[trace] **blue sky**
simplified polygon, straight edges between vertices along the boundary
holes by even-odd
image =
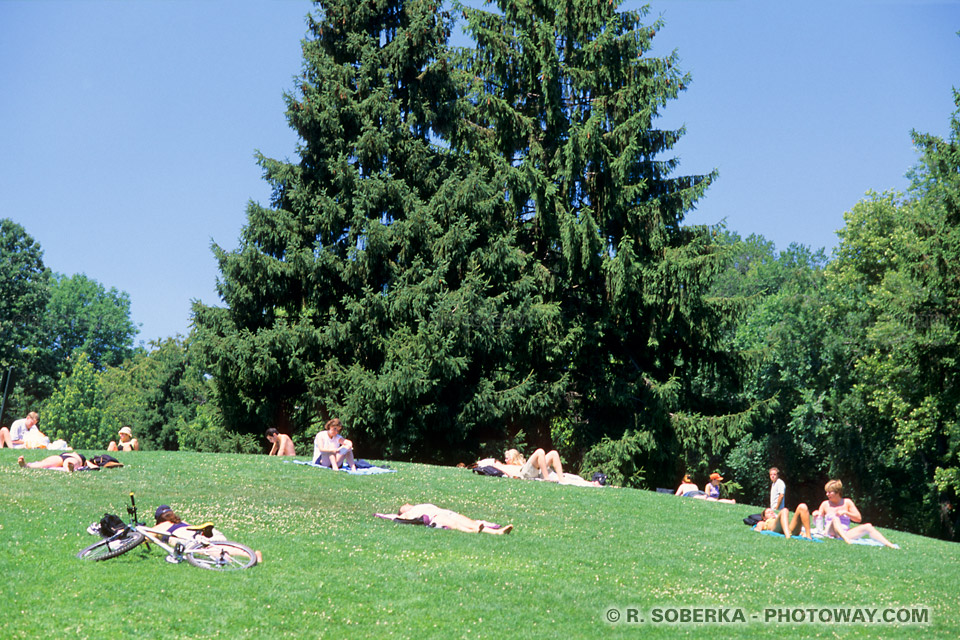
[[[295,161],[296,135],[286,126],[282,96],[301,67],[300,44],[310,3],[305,0],[232,1],[0,0],[0,216],[16,220],[43,246],[45,265],[62,274],[81,273],[131,294],[133,321],[141,325],[140,341],[188,333],[191,299],[218,305],[215,284],[219,273],[209,244],[235,249],[249,199],[267,203],[270,191],[253,159],[254,150]],[[960,84],[960,2],[838,0],[799,2],[731,0],[670,0],[651,3],[650,21],[661,15],[666,23],[655,39],[657,55],[677,49],[682,69],[693,74],[693,83],[664,111],[660,127],[687,126],[687,135],[675,149],[684,175],[719,169],[720,177],[687,222],[712,224],[722,221],[741,234],[760,233],[783,248],[792,242],[833,249],[845,213],[870,190],[904,189],[906,172],[917,158],[908,133],[913,129],[945,135],[953,107],[951,88]]]

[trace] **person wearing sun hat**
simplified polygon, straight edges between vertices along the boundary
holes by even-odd
[[[710,475],[710,482],[706,484],[704,489],[706,494],[706,499],[722,502],[731,503],[735,503],[735,501],[731,499],[720,499],[720,489],[719,484],[724,478],[718,473],[715,472]]]
[[[115,441],[110,442],[107,449],[109,451],[122,451],[126,452],[133,451],[139,451],[139,443],[137,439],[133,437],[132,431],[129,426],[124,426],[118,431],[119,439],[119,443]]]

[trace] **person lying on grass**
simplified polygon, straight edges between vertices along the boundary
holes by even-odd
[[[798,534],[807,539],[812,539],[810,524],[810,514],[808,506],[804,503],[799,503],[792,519],[788,521],[789,509],[783,508],[778,512],[770,507],[766,508],[763,513],[763,519],[754,527],[758,531],[770,531],[783,534],[786,539]]]
[[[690,475],[684,475],[683,479],[674,495],[678,496],[703,498],[707,497],[705,493],[699,489],[698,485],[694,484],[689,476]]]
[[[494,523],[480,520],[475,520],[448,509],[444,509],[428,503],[414,505],[407,503],[400,507],[397,514],[404,520],[414,520],[424,518],[424,523],[440,528],[457,530],[472,533],[486,533],[498,535],[509,534],[513,528],[512,523],[502,527]]]
[[[818,510],[814,512],[814,516],[821,516],[824,520],[824,534],[830,537],[841,539],[848,543],[865,536],[877,541],[890,548],[899,549],[898,545],[892,543],[887,539],[870,523],[861,524],[851,527],[851,523],[862,523],[862,516],[852,500],[842,496],[843,486],[841,480],[829,480],[825,486],[826,500],[822,502]]]
[[[268,441],[272,443],[272,447],[268,455],[273,456],[296,456],[294,445],[292,439],[286,434],[279,433],[277,429],[271,427],[266,430],[265,435]]]
[[[501,462],[495,459],[491,458],[478,461],[477,465],[495,467],[509,477],[527,479],[541,478],[547,480],[563,482],[564,474],[559,455],[555,450],[547,452],[539,448],[527,460],[515,449],[510,449],[505,452],[505,462]],[[551,466],[554,473],[551,475]]]
[[[151,528],[156,531],[168,534],[164,542],[168,542],[170,536],[186,540],[190,540],[200,536],[213,542],[226,540],[226,537],[209,522],[195,526],[190,525],[182,521],[169,505],[160,505],[155,511],[155,525]],[[255,552],[257,563],[262,563],[262,553],[257,549]]]
[[[326,422],[323,429],[319,432],[315,439],[315,443],[313,459],[316,464],[338,470],[343,463],[347,463],[354,472],[356,468],[353,451],[353,442],[340,435],[343,425],[337,417]]]
[[[72,472],[80,467],[99,468],[92,460],[88,461],[83,455],[75,452],[67,452],[56,455],[52,455],[42,460],[29,463],[26,463],[23,455],[18,458],[18,465],[22,468],[45,469],[57,469]]]

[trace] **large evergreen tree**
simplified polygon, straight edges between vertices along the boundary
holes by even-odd
[[[565,377],[568,405],[563,410],[574,425],[572,438],[587,447],[607,437],[629,443],[635,455],[624,457],[622,447],[601,445],[615,457],[645,460],[659,481],[672,481],[679,449],[702,452],[705,466],[748,427],[748,415],[720,405],[697,381],[718,376],[736,379],[735,363],[722,351],[723,302],[706,297],[711,280],[723,267],[723,254],[706,227],[683,225],[684,218],[715,176],[674,177],[678,161],[667,154],[683,132],[657,129],[658,112],[690,82],[676,67],[676,56],[654,57],[647,54],[659,23],[644,24],[645,10],[620,12],[616,2],[589,0],[497,0],[497,12],[461,7],[477,49],[464,51],[464,65],[479,81],[473,94],[478,125],[490,131],[500,155],[512,163],[506,186],[520,245],[549,275],[543,297],[559,309],[561,331],[558,346],[566,360],[549,374],[555,381]]]
[[[319,16],[309,18],[309,37],[303,42],[304,64],[296,91],[287,96],[289,122],[301,136],[298,165],[261,157],[266,178],[275,186],[271,208],[251,203],[239,250],[215,249],[222,273],[219,291],[229,308],[194,307],[198,344],[215,370],[227,424],[253,432],[271,424],[288,431],[304,429],[334,415],[343,418],[359,447],[369,454],[455,459],[487,438],[502,438],[505,423],[536,414],[559,398],[555,385],[541,384],[529,365],[514,367],[519,339],[532,330],[549,332],[553,307],[539,303],[539,275],[518,247],[500,186],[506,163],[493,157],[486,134],[472,126],[461,72],[448,62],[446,43],[453,20],[431,0],[322,1]]]

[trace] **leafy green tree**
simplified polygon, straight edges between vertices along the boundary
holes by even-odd
[[[838,403],[832,439],[834,472],[852,476],[865,497],[864,502],[875,506],[885,521],[924,533],[954,537],[958,536],[957,499],[960,488],[960,392],[955,373],[960,356],[960,203],[960,93],[954,92],[958,110],[952,115],[949,139],[914,132],[914,140],[923,157],[912,173],[912,187],[905,197],[896,194],[872,195],[847,215],[836,259],[826,272],[837,297],[835,317],[842,321],[848,342],[847,359],[852,363],[850,393]]]
[[[40,410],[46,435],[52,439],[63,439],[76,449],[104,449],[109,440],[115,438],[119,423],[105,412],[103,389],[94,367],[83,352],[78,352],[71,357],[72,367],[69,374],[62,374],[56,389],[50,398],[45,401]]]
[[[216,380],[224,419],[229,428],[255,434],[272,425],[285,432],[312,431],[333,414],[344,420],[353,439],[371,455],[455,459],[491,436],[502,438],[506,424],[527,419],[562,397],[554,384],[540,380],[529,363],[515,367],[518,354],[535,352],[540,360],[558,355],[538,352],[528,334],[550,330],[555,310],[538,299],[545,277],[516,246],[512,219],[500,187],[507,162],[494,156],[487,137],[467,116],[473,109],[462,73],[450,63],[446,43],[453,21],[433,1],[320,2],[322,11],[309,20],[310,36],[303,42],[304,66],[295,94],[287,95],[288,121],[301,136],[298,165],[260,157],[267,180],[275,187],[271,208],[251,203],[238,250],[214,249],[222,274],[219,290],[227,308],[194,306],[197,343]]]
[[[71,354],[78,350],[85,352],[92,365],[98,370],[119,364],[132,354],[133,342],[138,330],[130,317],[130,299],[128,294],[112,287],[108,290],[101,284],[83,274],[68,276],[56,274],[51,286],[51,293],[44,316],[44,327],[50,356],[59,370]]]
[[[643,24],[647,9],[620,12],[617,3],[588,0],[497,1],[495,12],[460,6],[477,48],[464,51],[462,65],[478,80],[473,96],[477,126],[488,131],[498,155],[511,161],[504,190],[513,209],[517,243],[549,276],[541,293],[544,302],[558,307],[558,338],[550,346],[566,357],[550,364],[543,377],[564,384],[566,406],[544,408],[573,418],[582,448],[621,439],[654,481],[672,482],[681,449],[715,457],[748,429],[753,411],[733,411],[707,392],[703,379],[737,380],[739,363],[726,353],[722,341],[731,309],[724,301],[706,296],[712,281],[723,269],[726,253],[707,227],[684,225],[684,218],[716,175],[673,177],[679,161],[665,156],[684,132],[658,129],[654,123],[661,109],[691,81],[676,68],[677,54],[659,58],[647,55],[659,23]],[[624,448],[608,443],[602,446],[622,460]]]
[[[118,366],[105,369],[100,375],[107,412],[121,424],[131,426],[140,441],[142,448],[155,448],[174,450],[192,447],[178,440],[178,430],[185,424],[193,422],[200,411],[209,411],[215,399],[213,384],[196,364],[191,339],[178,336],[149,344],[150,349],[137,349],[133,356]]]
[[[13,376],[5,416],[21,417],[17,414],[33,409],[36,398],[48,394],[52,386],[34,375],[38,344],[40,340],[43,315],[50,293],[50,273],[43,263],[43,253],[39,244],[17,223],[5,218],[0,220],[0,316],[0,365],[5,379],[9,368],[13,366]]]

